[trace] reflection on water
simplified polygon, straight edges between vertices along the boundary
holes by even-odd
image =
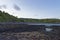
[[[45,30],[49,32],[53,30],[52,28],[45,28]]]

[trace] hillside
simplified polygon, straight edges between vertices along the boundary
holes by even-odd
[[[18,18],[5,12],[4,11],[0,11],[0,22],[34,22],[47,23],[60,23],[60,19],[53,19],[55,18],[51,19],[38,19],[26,18]]]
[[[0,11],[0,22],[18,22],[20,20],[16,17],[14,17],[14,16],[7,13],[3,11],[4,12]]]

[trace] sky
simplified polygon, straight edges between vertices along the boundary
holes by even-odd
[[[0,0],[0,10],[7,12],[12,15],[17,16],[19,18],[33,18],[37,19],[50,18],[59,18],[60,20],[60,0]]]

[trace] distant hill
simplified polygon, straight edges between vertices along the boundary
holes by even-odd
[[[34,22],[45,23],[60,23],[60,19],[51,18],[49,19],[50,18],[46,19],[38,19],[26,18],[21,18],[19,19],[25,22]]]

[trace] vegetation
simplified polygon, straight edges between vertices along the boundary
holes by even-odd
[[[3,11],[4,12],[0,11],[0,22],[34,22],[47,23],[60,23],[60,19],[32,19],[22,18],[18,18],[5,12]]]
[[[4,12],[0,11],[0,22],[18,22],[19,21],[17,17],[14,17],[14,16],[7,13],[3,11]]]
[[[53,19],[55,18],[51,19],[26,19],[22,18],[22,20],[20,17],[20,21],[21,20],[25,22],[33,22],[44,23],[60,23],[60,19]]]

